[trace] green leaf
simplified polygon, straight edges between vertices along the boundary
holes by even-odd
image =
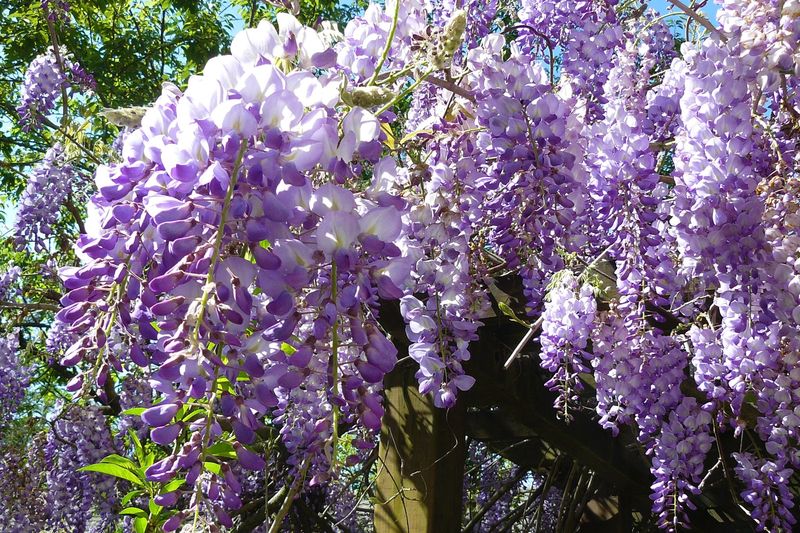
[[[143,486],[144,484],[142,480],[137,477],[134,473],[118,465],[109,463],[98,463],[90,465],[78,469],[78,471],[87,471],[96,472],[117,477],[131,482],[138,485]]]
[[[116,454],[112,454],[107,456],[99,462],[104,463],[115,464],[121,466],[130,470],[136,470],[136,464],[128,458]]]
[[[120,415],[128,415],[137,416],[142,414],[146,409],[147,408],[141,407],[137,407],[133,408],[127,409],[121,412]]]
[[[520,319],[519,319],[515,313],[512,308],[502,301],[497,302],[498,307],[503,314],[509,317],[512,321],[517,323],[527,328],[531,326]]]
[[[133,525],[135,533],[146,533],[147,525],[147,518],[141,516],[134,519]]]
[[[129,429],[128,434],[134,447],[135,454],[141,466],[143,463],[144,455],[142,446],[140,441],[138,437],[135,432],[131,429]]]
[[[208,462],[204,462],[203,464],[206,470],[207,470],[217,475],[220,475],[221,471],[221,467],[218,463]]]
[[[386,140],[384,141],[386,145],[390,150],[394,150],[396,147],[396,143],[394,135],[390,126],[386,123],[381,123],[381,129],[386,135]]]
[[[435,132],[431,129],[424,129],[422,130],[417,130],[409,133],[404,136],[400,141],[401,145],[406,143],[413,139],[417,136],[423,134],[432,134]]]
[[[506,303],[502,302],[498,302],[498,306],[502,313],[508,316],[515,318],[517,318],[514,312]]]
[[[285,342],[282,342],[281,346],[281,350],[288,356],[292,355],[297,351],[296,348],[289,344]]]
[[[145,516],[147,516],[147,512],[139,508],[135,507],[128,507],[124,509],[118,514],[122,515]]]
[[[221,392],[225,392],[234,393],[235,391],[230,381],[225,377],[219,377],[216,382],[218,390]]]
[[[232,445],[225,441],[221,441],[213,445],[207,449],[207,453],[213,455],[217,457],[234,459],[237,457],[234,449]]]
[[[185,483],[185,479],[175,479],[166,484],[161,490],[161,493],[166,493],[171,492],[177,489]]]
[[[188,422],[206,413],[206,409],[196,408],[191,411],[187,412],[183,417],[178,419],[187,422]]]
[[[136,489],[128,492],[121,500],[121,505],[125,506],[133,499],[140,496],[144,494],[143,490]]]
[[[141,466],[145,469],[152,465],[155,461],[155,455],[157,455],[153,452],[149,452],[144,458],[143,464]]]
[[[153,499],[150,499],[148,503],[149,510],[151,516],[158,516],[163,508],[162,506],[155,503]]]

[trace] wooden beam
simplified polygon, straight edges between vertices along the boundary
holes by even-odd
[[[485,442],[495,451],[516,463],[528,467],[542,458],[548,448],[558,449],[598,474],[612,493],[621,495],[624,501],[619,527],[628,529],[632,512],[649,513],[651,508],[649,462],[630,428],[622,428],[617,437],[599,427],[594,412],[577,409],[570,425],[556,418],[552,405],[554,397],[543,385],[548,376],[538,367],[537,344],[533,342],[524,350],[532,357],[520,357],[510,369],[503,369],[503,362],[527,330],[506,318],[496,307],[495,317],[485,319],[477,341],[470,345],[472,357],[466,366],[467,373],[477,379],[474,389],[460,395],[458,410],[446,413],[433,407],[430,399],[419,396],[412,366],[397,369],[387,377],[387,411],[381,436],[379,474],[377,493],[382,503],[375,506],[375,522],[377,533],[459,531],[464,454],[463,446],[454,448],[457,435],[463,444],[463,433]],[[740,531],[733,524],[750,523],[721,486],[707,486],[702,497],[693,499],[700,509],[690,513],[692,521],[706,531]],[[408,354],[405,326],[396,301],[381,306],[380,322],[398,348],[400,357]],[[516,276],[497,280],[499,289],[510,296],[509,304],[519,316],[523,316],[521,284]],[[713,507],[726,518],[724,525],[716,522],[707,511]],[[442,479],[450,480],[445,491]],[[517,441],[523,445],[508,448]],[[538,443],[542,448],[532,451]]]

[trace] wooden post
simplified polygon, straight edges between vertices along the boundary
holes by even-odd
[[[374,520],[376,533],[447,533],[460,531],[465,454],[464,433],[465,410],[463,400],[448,411],[434,407],[431,397],[419,395],[413,367],[402,365],[386,378],[386,408],[380,442],[377,485],[377,497],[380,502],[375,504]]]

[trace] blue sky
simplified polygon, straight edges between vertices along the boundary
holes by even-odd
[[[677,11],[677,8],[675,8],[666,0],[655,0],[648,3],[650,6],[657,11],[663,14],[669,11]],[[712,0],[700,11],[708,17],[715,26],[717,25],[716,15],[718,8],[716,4]],[[683,0],[683,3],[688,4],[690,0]]]

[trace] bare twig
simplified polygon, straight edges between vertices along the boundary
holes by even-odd
[[[381,69],[388,57],[395,35],[398,23],[400,6],[400,1],[396,1],[395,5],[390,29],[385,46],[377,64],[373,75],[367,83],[367,85],[374,85],[381,72]]]
[[[59,305],[42,303],[22,303],[0,302],[0,309],[9,309],[30,311],[31,310],[49,311],[56,312],[62,308]]]
[[[711,33],[717,35],[723,42],[727,42],[727,37],[706,18],[702,16],[689,6],[685,4],[680,0],[667,0],[673,5],[682,11],[693,20],[704,27]]]
[[[42,122],[49,127],[60,132],[63,136],[69,140],[88,156],[94,163],[98,164],[102,164],[102,161],[88,148],[81,143],[73,136],[63,129],[53,123],[45,117],[42,117]]]
[[[504,364],[504,368],[508,369],[521,352],[541,326],[543,321],[543,316],[540,316],[530,327],[523,338],[514,349]]]
[[[241,533],[252,530],[267,519],[267,514],[272,511],[278,508],[287,492],[288,488],[285,484],[268,500],[263,496],[247,503],[240,508],[235,514],[242,517],[242,521],[235,530],[236,533]]]
[[[48,13],[47,20],[48,29],[56,62],[63,77],[66,78],[67,74],[64,62],[60,52],[60,47],[54,23]],[[61,126],[65,129],[69,121],[69,102],[66,85],[61,83],[62,111]]]
[[[76,223],[81,234],[86,234],[86,230],[84,224],[81,214],[74,202],[71,194],[69,194],[66,199],[64,204],[67,210],[72,216]]]
[[[507,482],[498,489],[494,493],[486,503],[470,520],[462,530],[462,533],[470,533],[475,528],[485,515],[494,505],[497,501],[516,486],[529,471],[521,468],[512,479]]]
[[[275,519],[272,523],[268,533],[276,533],[281,529],[283,521],[290,509],[295,497],[301,488],[303,486],[306,474],[310,465],[310,461],[306,461],[293,483],[286,496],[282,505],[276,514]]]
[[[735,489],[735,485],[733,477],[725,460],[725,452],[722,446],[718,428],[716,421],[712,421],[712,427],[719,456],[719,460],[722,464],[724,474],[731,497],[733,502],[741,506],[740,502]]]
[[[437,86],[450,91],[457,95],[461,96],[474,103],[476,100],[475,96],[469,91],[453,82],[438,78],[432,75],[430,75],[424,80],[433,85]]]
[[[554,54],[555,46],[551,40],[545,35],[533,27],[525,24],[519,24],[507,28],[504,33],[521,29],[526,29],[543,40],[546,44],[549,55],[549,78],[551,86],[555,86],[555,52]]]

